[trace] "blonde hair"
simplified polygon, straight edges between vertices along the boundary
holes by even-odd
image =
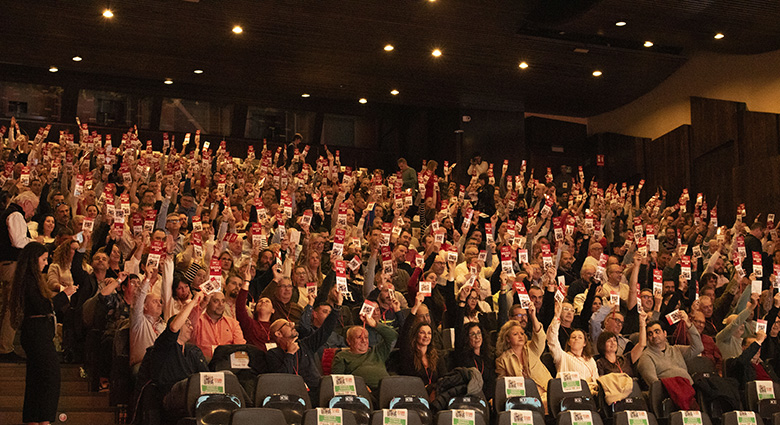
[[[512,328],[518,327],[524,332],[523,328],[519,321],[514,320],[510,320],[502,326],[500,330],[497,338],[496,351],[496,355],[499,356],[503,353],[511,348],[507,340],[508,335]]]

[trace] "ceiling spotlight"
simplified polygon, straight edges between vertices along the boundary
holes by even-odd
[[[360,100],[359,98],[359,103],[364,104],[366,104],[367,103],[367,99],[365,98],[361,98]]]
[[[58,72],[58,68],[56,66],[52,66],[49,68],[49,72],[55,73]]]
[[[598,77],[602,76],[602,71],[598,70],[594,70],[592,74],[594,77]]]
[[[397,91],[399,90],[393,89],[390,93],[395,96],[396,95],[397,95],[401,92]]]
[[[203,74],[204,72],[204,71],[200,69],[197,69],[192,72],[195,74]]]
[[[628,24],[624,21],[617,21],[615,24],[616,26],[621,27],[625,26]]]
[[[645,41],[643,46],[648,48],[653,46],[654,44],[653,42],[649,41]]]
[[[164,84],[169,85],[173,84],[173,80],[169,78],[167,78],[166,80],[165,78]]]
[[[110,9],[105,9],[103,13],[102,14],[103,17],[108,18],[113,18],[114,14],[113,13]]]
[[[432,51],[432,55],[435,57],[439,57],[443,54],[442,53],[440,49],[435,49]]]
[[[79,62],[83,60],[82,57],[78,56],[75,56],[71,59],[75,62]]]
[[[526,69],[530,66],[527,64],[528,63],[523,61],[519,64],[519,68],[524,69]]]
[[[241,26],[237,25],[233,27],[232,32],[236,34],[240,34],[243,32],[243,28]]]
[[[309,98],[310,96],[310,94],[306,93],[304,93],[300,96],[304,98]]]
[[[722,33],[718,33],[714,35],[714,39],[718,39],[719,40],[724,38],[726,36]]]
[[[385,51],[389,52],[394,50],[394,46],[390,44],[387,44],[384,48]]]

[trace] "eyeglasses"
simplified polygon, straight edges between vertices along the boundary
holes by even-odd
[[[514,317],[522,318],[527,317],[527,314],[519,313],[517,314],[515,314]]]
[[[482,337],[482,336],[481,332],[471,332],[467,335],[471,338],[477,338]]]
[[[575,310],[571,307],[562,307],[562,311],[564,312],[568,312],[573,311]]]

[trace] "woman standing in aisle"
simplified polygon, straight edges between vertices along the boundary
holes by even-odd
[[[21,344],[27,356],[26,382],[23,409],[23,422],[30,424],[48,424],[55,422],[60,390],[60,370],[59,359],[53,341],[55,330],[54,310],[51,299],[55,295],[42,275],[42,271],[48,263],[48,252],[44,245],[36,242],[30,242],[20,251],[11,291],[11,317],[15,325],[21,325]]]

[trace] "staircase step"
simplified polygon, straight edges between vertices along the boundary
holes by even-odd
[[[83,409],[79,410],[60,410],[59,412],[67,414],[67,421],[61,422],[58,417],[56,424],[80,425],[84,424],[105,425],[110,425],[115,423],[115,412],[113,408],[95,408],[87,410]],[[12,410],[6,409],[0,409],[0,424],[9,425],[23,425],[21,407]]]
[[[60,390],[61,394],[99,394],[97,393],[88,391],[88,385],[86,380],[78,380],[62,381],[61,383]],[[22,378],[10,378],[0,377],[0,388],[2,388],[2,392],[6,394],[23,394],[25,389],[25,380]]]
[[[77,410],[108,408],[109,404],[108,393],[85,393],[73,395],[65,393],[61,393],[58,408],[66,411],[70,409]],[[15,408],[19,409],[23,406],[24,396],[23,392],[10,395],[5,394],[0,395],[0,410],[9,410]]]
[[[26,373],[26,364],[22,363],[0,363],[0,379],[5,379],[20,378],[24,380]],[[61,364],[61,381],[83,380],[80,370],[81,366],[72,364]]]

